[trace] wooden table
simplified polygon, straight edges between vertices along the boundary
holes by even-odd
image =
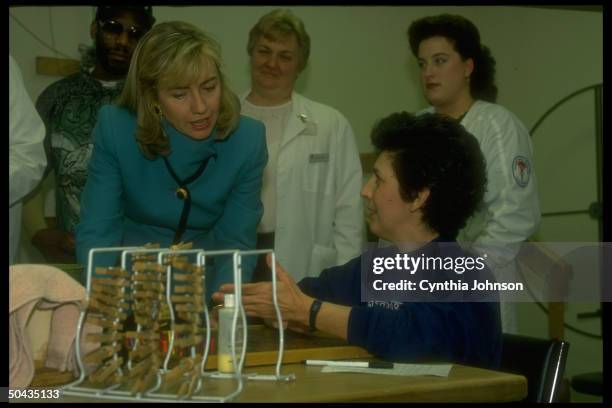
[[[520,376],[454,364],[448,378],[425,376],[409,377],[353,373],[321,373],[322,368],[297,364],[291,364],[284,367],[282,373],[295,373],[296,381],[283,384],[248,382],[244,391],[237,397],[236,402],[337,402],[370,401],[399,402],[403,401],[452,402],[491,402],[514,401],[523,399],[527,393],[526,379]],[[274,372],[273,367],[246,370],[264,374]]]
[[[321,334],[310,337],[287,332],[285,356],[281,374],[295,374],[296,380],[289,382],[259,381],[245,381],[245,388],[235,401],[240,402],[341,402],[364,401],[495,402],[517,401],[523,399],[527,393],[526,377],[454,364],[448,377],[417,376],[411,377],[354,373],[321,373],[322,367],[306,366],[300,363],[303,359],[348,359],[365,360],[371,358],[365,350],[347,344],[337,339]],[[277,353],[274,348],[276,332],[262,326],[254,326],[249,329],[249,345],[244,373],[274,374]],[[48,387],[71,382],[72,376],[68,373],[61,373],[38,366],[32,387]],[[235,388],[235,381],[227,379],[206,379],[207,395],[223,395]],[[64,395],[60,401],[69,402],[93,402],[102,400]],[[213,354],[208,367],[217,365]],[[51,399],[44,402],[56,402]]]
[[[408,377],[354,373],[321,373],[322,368],[293,363],[282,366],[282,374],[295,373],[296,379],[290,382],[246,381],[244,391],[233,401],[240,402],[342,402],[365,401],[396,402],[500,402],[517,401],[523,399],[527,393],[526,377],[454,364],[448,377],[417,376]],[[230,392],[235,385],[234,380],[210,379],[206,381],[208,395],[220,395]],[[70,396],[63,396],[59,401],[48,400],[44,402],[99,402],[104,400],[99,399]],[[274,374],[274,366],[245,368],[245,373]]]

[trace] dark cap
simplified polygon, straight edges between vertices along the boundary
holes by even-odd
[[[151,28],[155,22],[152,11],[152,6],[124,5],[119,6],[98,6],[96,14],[96,20],[105,20],[109,19],[113,17],[120,12],[127,11],[137,13],[143,18],[143,22],[147,27],[147,29]]]

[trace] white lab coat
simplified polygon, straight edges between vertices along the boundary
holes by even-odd
[[[488,261],[491,267],[505,267],[513,261],[519,249],[520,243],[529,238],[537,229],[541,218],[535,173],[533,166],[533,156],[531,140],[528,131],[520,120],[513,114],[502,106],[482,101],[476,101],[461,123],[467,130],[477,138],[487,163],[487,190],[484,197],[484,207],[471,218],[459,235],[458,240],[471,243],[472,248],[478,252],[483,252],[493,247],[500,250]],[[523,163],[523,171],[518,165],[518,159]]]
[[[21,227],[21,221],[22,199],[35,188],[42,176],[47,162],[43,144],[45,133],[44,125],[26,91],[20,70],[13,58],[9,54],[9,265],[13,263],[19,243]]]
[[[277,169],[277,204],[275,240],[275,251],[278,262],[298,281],[305,277],[317,277],[323,269],[344,263],[360,254],[362,249],[364,221],[360,193],[362,181],[362,170],[353,132],[349,123],[341,113],[330,107],[313,101],[294,92],[292,96],[293,108],[279,146]],[[248,91],[241,98],[242,103],[248,95]]]
[[[528,131],[520,120],[511,112],[500,105],[478,100],[473,105],[460,123],[478,140],[486,162],[487,185],[482,208],[473,215],[459,234],[457,241],[463,246],[481,254],[487,254],[487,263],[499,282],[517,282],[517,262],[515,258],[522,242],[528,239],[538,228],[540,221],[540,211],[536,180],[532,157],[532,145]],[[505,332],[516,332],[516,317],[514,307],[506,302],[513,300],[502,293],[501,302],[502,325]],[[433,106],[424,111],[433,112]]]

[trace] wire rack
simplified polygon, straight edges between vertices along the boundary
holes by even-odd
[[[76,332],[76,359],[80,374],[78,379],[62,388],[65,395],[114,400],[148,402],[229,402],[242,392],[245,381],[293,381],[295,374],[281,374],[284,349],[284,334],[281,311],[278,305],[274,250],[232,250],[206,251],[199,249],[132,247],[93,248],[88,254],[87,275],[87,306],[81,311]],[[242,258],[272,253],[272,277],[273,299],[278,324],[279,348],[274,374],[270,375],[243,372],[249,330],[241,298]],[[232,256],[235,305],[231,328],[231,355],[233,364],[233,374],[205,369],[211,350],[211,329],[210,314],[205,299],[206,259],[221,256]],[[93,268],[96,255],[110,253],[120,255],[121,262],[119,267]],[[87,333],[85,341],[101,344],[99,348],[83,356],[82,344],[86,323],[102,330],[97,333]],[[220,388],[218,382],[225,382]]]

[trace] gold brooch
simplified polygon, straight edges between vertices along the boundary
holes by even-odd
[[[179,187],[178,189],[177,187],[176,193],[175,191],[177,197],[182,200],[186,200],[188,197],[188,192],[185,188]]]

